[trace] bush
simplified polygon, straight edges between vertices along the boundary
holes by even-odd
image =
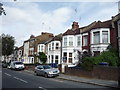
[[[117,66],[118,60],[118,58],[115,53],[108,51],[104,51],[106,52],[101,53],[100,58],[102,62],[108,62],[110,66]]]
[[[83,60],[83,62],[80,66],[84,69],[89,71],[93,69],[94,65],[99,65],[99,63],[104,62],[109,63],[109,66],[120,66],[120,62],[119,58],[118,58],[116,53],[109,51],[105,51],[101,53],[102,54],[95,57],[85,57]]]
[[[81,65],[82,68],[88,71],[91,71],[93,68],[94,64],[93,60],[94,62],[94,58],[92,57],[87,57],[83,59],[83,63]]]
[[[45,53],[41,52],[40,51],[38,56],[37,56],[40,60],[42,63],[43,64],[45,64],[47,60],[47,55],[46,57]]]

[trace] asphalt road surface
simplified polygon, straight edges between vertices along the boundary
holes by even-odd
[[[58,78],[47,78],[40,76],[36,76],[33,74],[28,73],[24,71],[16,71],[5,68],[3,68],[2,71],[2,86],[3,90],[5,88],[40,88],[45,90],[49,88],[106,88],[108,87],[104,87],[95,85],[82,83],[70,81],[57,79]]]

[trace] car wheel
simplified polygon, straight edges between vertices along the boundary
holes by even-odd
[[[35,75],[38,76],[37,72],[35,72]]]
[[[43,75],[47,78],[48,78],[48,74],[46,73]]]

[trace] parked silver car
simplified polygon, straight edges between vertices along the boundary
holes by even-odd
[[[51,77],[60,75],[59,74],[59,70],[57,68],[53,68],[49,65],[39,65],[35,67],[35,74],[38,75],[42,75],[46,77]]]

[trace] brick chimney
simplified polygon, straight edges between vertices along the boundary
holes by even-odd
[[[74,21],[72,25],[72,30],[75,30],[79,28],[78,22],[76,22]]]

